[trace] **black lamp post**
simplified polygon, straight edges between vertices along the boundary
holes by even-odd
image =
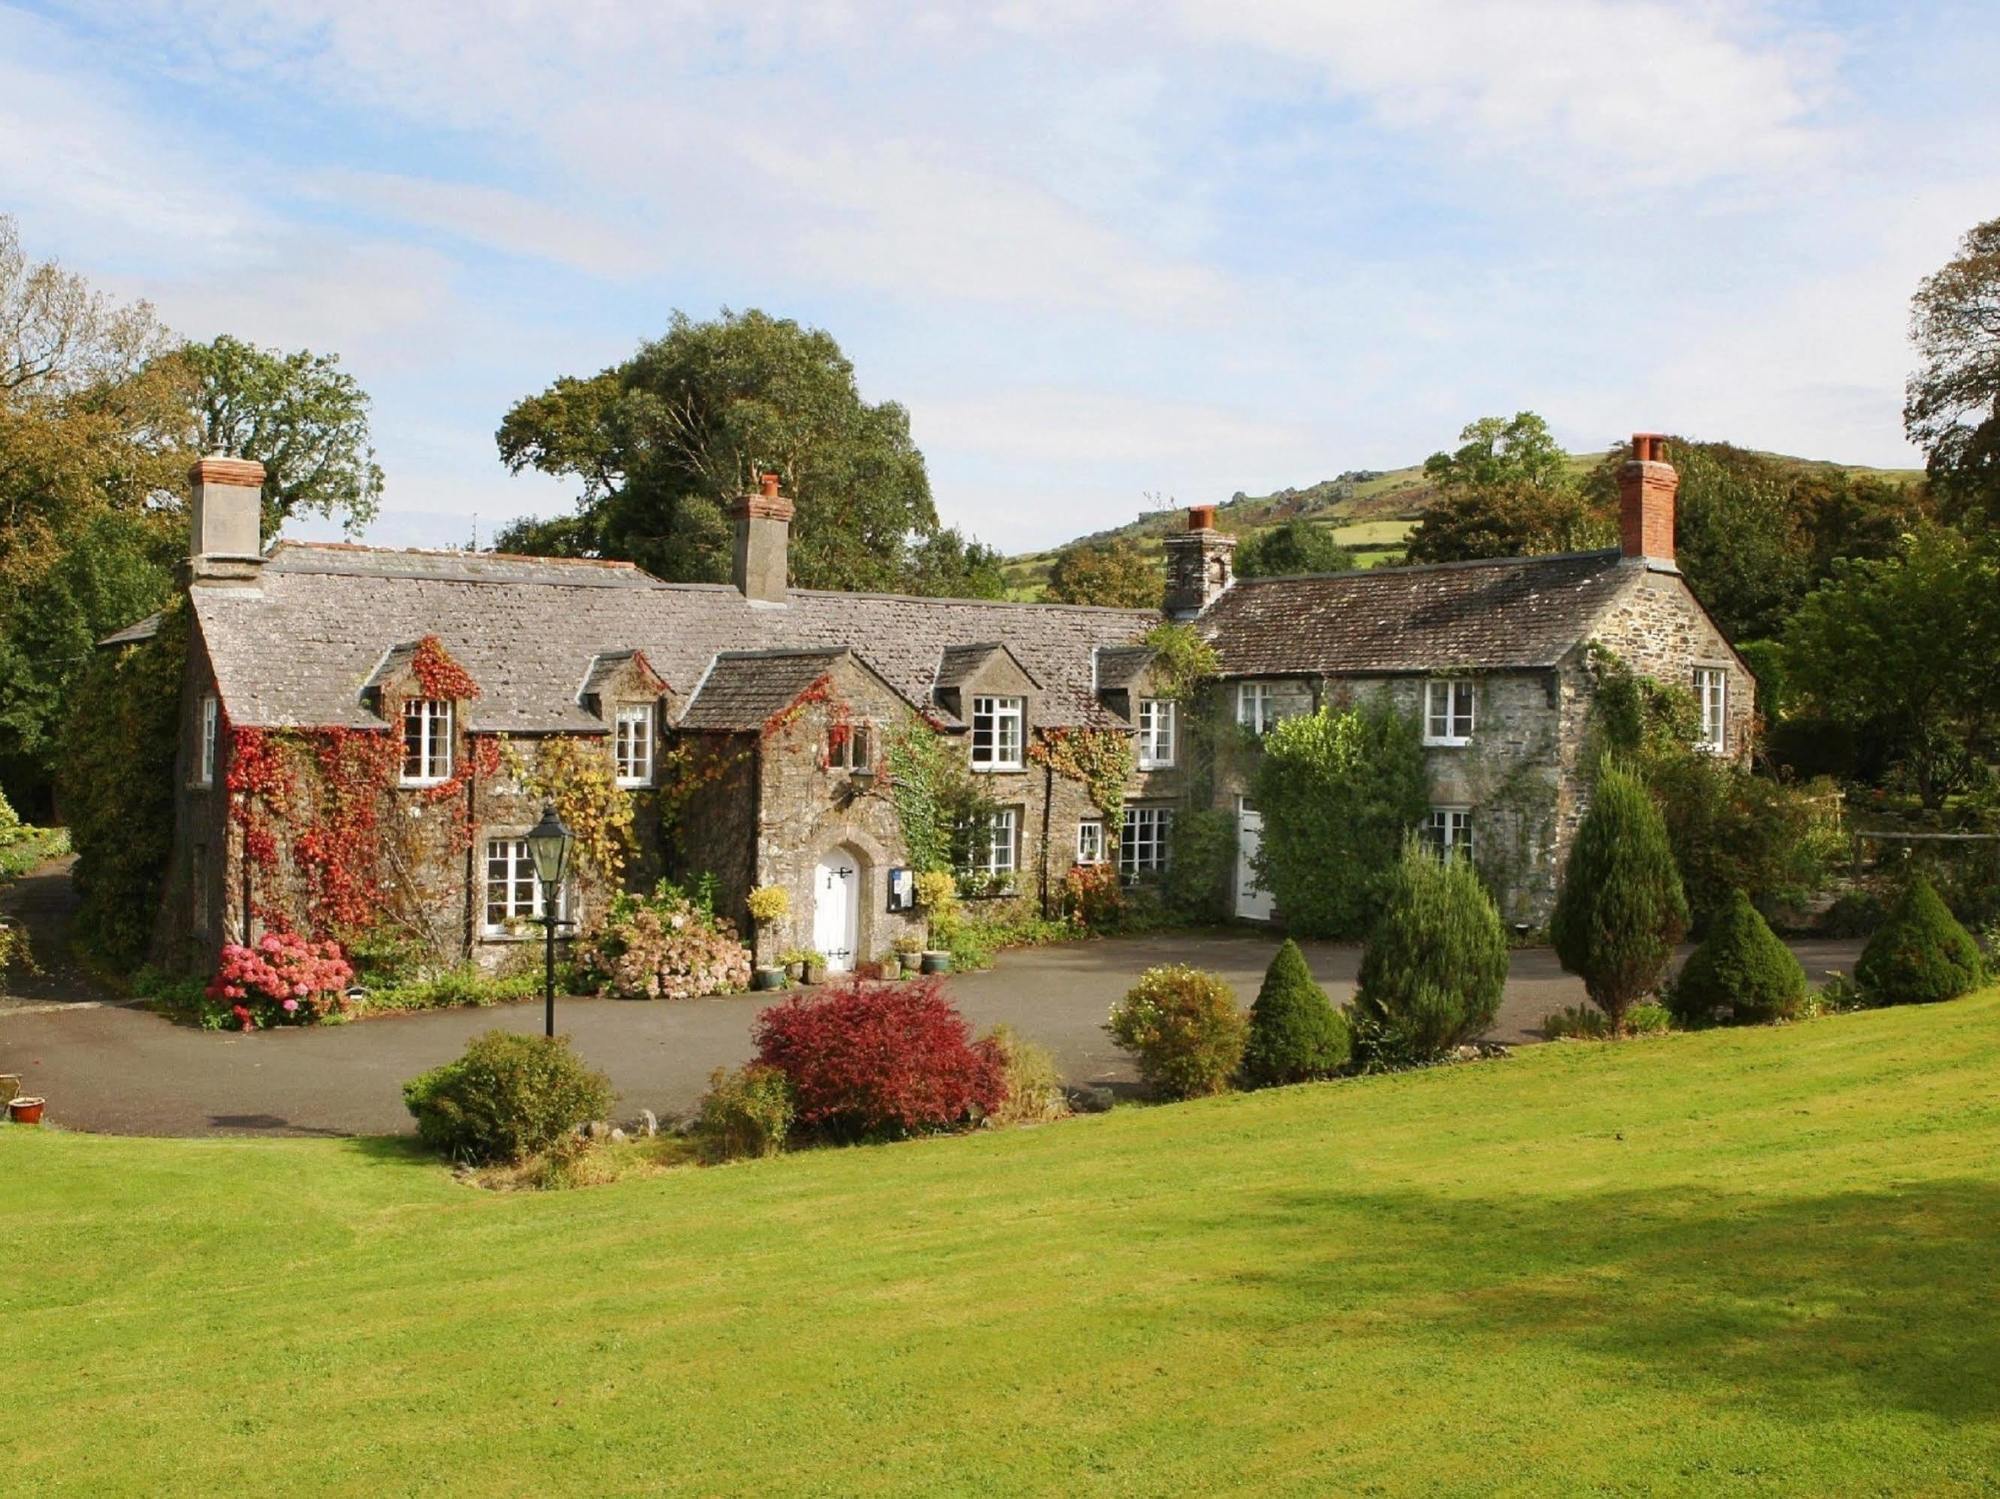
[[[543,896],[543,921],[546,931],[545,1036],[555,1037],[555,948],[558,924],[557,903],[562,890],[573,837],[558,815],[552,803],[546,803],[540,820],[527,836],[530,856]]]

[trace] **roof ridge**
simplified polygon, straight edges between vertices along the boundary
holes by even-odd
[[[359,543],[283,538],[275,543],[269,556],[274,559],[281,550],[296,549],[347,554],[436,557],[475,561],[526,562],[566,567],[614,569],[643,573],[636,563],[623,559],[577,558],[493,551],[470,551],[454,548],[389,547]]]
[[[1505,566],[1521,566],[1600,558],[1609,560],[1623,556],[1620,548],[1612,547],[1553,554],[1467,559],[1433,563],[1420,563],[1350,569],[1338,571],[1235,578],[1234,587],[1245,587],[1284,582],[1358,580],[1386,576]]]

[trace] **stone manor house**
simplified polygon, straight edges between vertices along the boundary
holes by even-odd
[[[737,503],[733,585],[667,584],[626,563],[281,542],[266,551],[259,533],[260,466],[214,457],[195,465],[176,837],[158,925],[160,957],[199,970],[276,909],[274,836],[231,804],[254,793],[263,761],[240,760],[285,730],[379,751],[390,810],[381,826],[401,854],[366,877],[409,887],[445,948],[492,967],[534,936],[535,894],[523,839],[540,802],[516,777],[520,753],[566,738],[601,756],[642,809],[630,884],[668,870],[714,874],[720,910],[745,929],[748,890],[771,883],[791,893],[789,921],[758,935],[764,953],[814,947],[844,969],[921,927],[883,748],[898,725],[922,724],[969,767],[997,810],[965,858],[974,883],[1046,898],[1072,866],[1114,860],[1123,877],[1143,882],[1169,859],[1173,820],[1194,793],[1229,814],[1237,837],[1232,910],[1245,921],[1283,921],[1254,872],[1262,824],[1239,770],[1190,783],[1187,705],[1168,696],[1144,638],[1163,618],[1155,611],[823,592],[788,587],[787,542],[793,507],[772,478]],[[1434,791],[1423,833],[1442,854],[1477,859],[1510,922],[1542,921],[1586,793],[1582,764],[1597,642],[1649,675],[1694,689],[1709,750],[1748,754],[1754,682],[1674,567],[1675,474],[1659,437],[1639,435],[1621,474],[1621,546],[1559,556],[1239,581],[1212,506],[1195,506],[1167,546],[1166,616],[1192,623],[1219,655],[1220,677],[1201,690],[1253,738],[1287,715],[1383,692],[1420,721]],[[1038,736],[1081,728],[1132,736],[1136,766],[1115,841],[1082,783],[1053,774],[1029,753]],[[576,919],[612,893],[584,882],[564,896]],[[672,795],[675,849],[663,848],[657,803]],[[451,836],[405,837],[429,820],[450,822]],[[114,647],[146,637],[151,620],[105,642]]]

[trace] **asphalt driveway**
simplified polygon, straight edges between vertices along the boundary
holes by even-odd
[[[543,1022],[540,1002],[387,1018],[346,1026],[239,1034],[202,1032],[141,1010],[79,996],[79,1002],[0,1010],[0,1072],[23,1075],[23,1091],[48,1097],[49,1122],[91,1131],[160,1135],[393,1133],[411,1127],[399,1095],[402,1081],[457,1054],[469,1038],[492,1027],[535,1033]],[[952,979],[956,1001],[979,1029],[1004,1021],[1050,1049],[1070,1082],[1129,1085],[1131,1068],[1100,1029],[1110,1005],[1144,966],[1183,961],[1222,972],[1247,1006],[1276,943],[1266,935],[1222,933],[1102,940],[1003,954],[994,970]],[[677,1004],[570,998],[559,1002],[558,1022],[584,1056],[607,1072],[620,1092],[625,1117],[647,1106],[664,1117],[690,1108],[713,1069],[746,1061],[752,1022],[766,997],[739,994]],[[1516,952],[1494,1039],[1521,1042],[1550,1010],[1584,1001],[1580,984],[1559,969],[1548,949]],[[1352,995],[1359,956],[1356,947],[1307,944],[1308,962],[1338,1004]],[[1819,941],[1793,944],[1813,979],[1852,968],[1860,943]]]

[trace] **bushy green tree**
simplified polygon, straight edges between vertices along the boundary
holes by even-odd
[[[1158,609],[1164,596],[1164,575],[1160,566],[1128,542],[1081,543],[1060,551],[1051,567],[1047,596],[1057,602],[1118,607]]]
[[[1581,976],[1590,999],[1604,1012],[1614,1031],[1621,1029],[1627,1008],[1656,987],[1674,948],[1688,930],[1689,911],[1662,817],[1638,777],[1608,759],[1598,772],[1590,806],[1574,837],[1550,926],[1552,941],[1563,968]]]
[[[1741,890],[1734,891],[1711,920],[1706,934],[1666,992],[1667,1007],[1681,1025],[1704,1025],[1722,1013],[1739,1022],[1761,1022],[1795,1017],[1807,996],[1807,976],[1798,959],[1780,940]]]
[[[1296,942],[1286,938],[1270,963],[1250,1015],[1249,1035],[1243,1058],[1243,1076],[1252,1087],[1276,1086],[1330,1076],[1346,1064],[1353,1048],[1350,1026],[1314,979]]]
[[[1257,533],[1240,543],[1234,558],[1237,575],[1246,578],[1332,573],[1353,570],[1357,564],[1351,551],[1335,539],[1331,531],[1300,515],[1279,525]]]
[[[1856,966],[1855,979],[1864,996],[1876,1004],[1928,1003],[1951,999],[1975,989],[1985,978],[1985,966],[1976,943],[1953,916],[1928,879],[1918,874],[1907,883],[1882,926],[1873,934]]]
[[[1835,562],[1832,577],[1804,601],[1788,627],[1784,652],[1792,684],[1824,718],[1875,741],[1903,770],[1926,808],[1940,808],[1949,795],[1985,781],[2000,743],[2000,553],[1947,528],[1931,527],[1911,535],[1895,558]]]
[[[797,587],[896,591],[944,577],[940,592],[958,591],[957,577],[979,578],[986,559],[915,551],[941,534],[926,471],[901,404],[862,400],[851,363],[830,334],[752,309],[699,322],[676,312],[666,335],[643,345],[631,359],[589,378],[564,377],[509,409],[496,435],[501,457],[513,472],[530,467],[580,482],[576,517],[519,522],[498,539],[505,549],[623,558],[674,581],[725,581],[731,568],[729,506],[766,471],[776,472],[798,508],[791,530],[790,573]]]
[[[1954,259],[1922,282],[1912,301],[1912,330],[1922,365],[1908,380],[1904,418],[1909,439],[1926,452],[1930,482],[1949,498],[1956,513],[2000,526],[2000,216],[1976,225],[1963,238]]]
[[[1488,416],[1465,426],[1456,451],[1433,453],[1423,467],[1437,494],[1407,543],[1411,562],[1445,562],[1491,557],[1539,555],[1577,550],[1609,535],[1609,523],[1589,510],[1566,456],[1539,415],[1526,410],[1509,419]]]
[[[1288,930],[1299,936],[1354,938],[1365,933],[1380,907],[1383,886],[1407,832],[1426,814],[1430,791],[1418,726],[1385,698],[1372,698],[1361,706],[1340,711],[1329,708],[1280,722],[1264,738],[1252,794],[1265,819],[1262,846],[1257,858],[1259,879],[1273,895]]]
[[[1361,964],[1354,1013],[1358,1049],[1375,1061],[1428,1062],[1489,1029],[1504,995],[1509,962],[1505,931],[1492,898],[1467,859],[1441,859],[1414,838],[1408,838],[1390,881],[1386,903],[1370,934]]]

